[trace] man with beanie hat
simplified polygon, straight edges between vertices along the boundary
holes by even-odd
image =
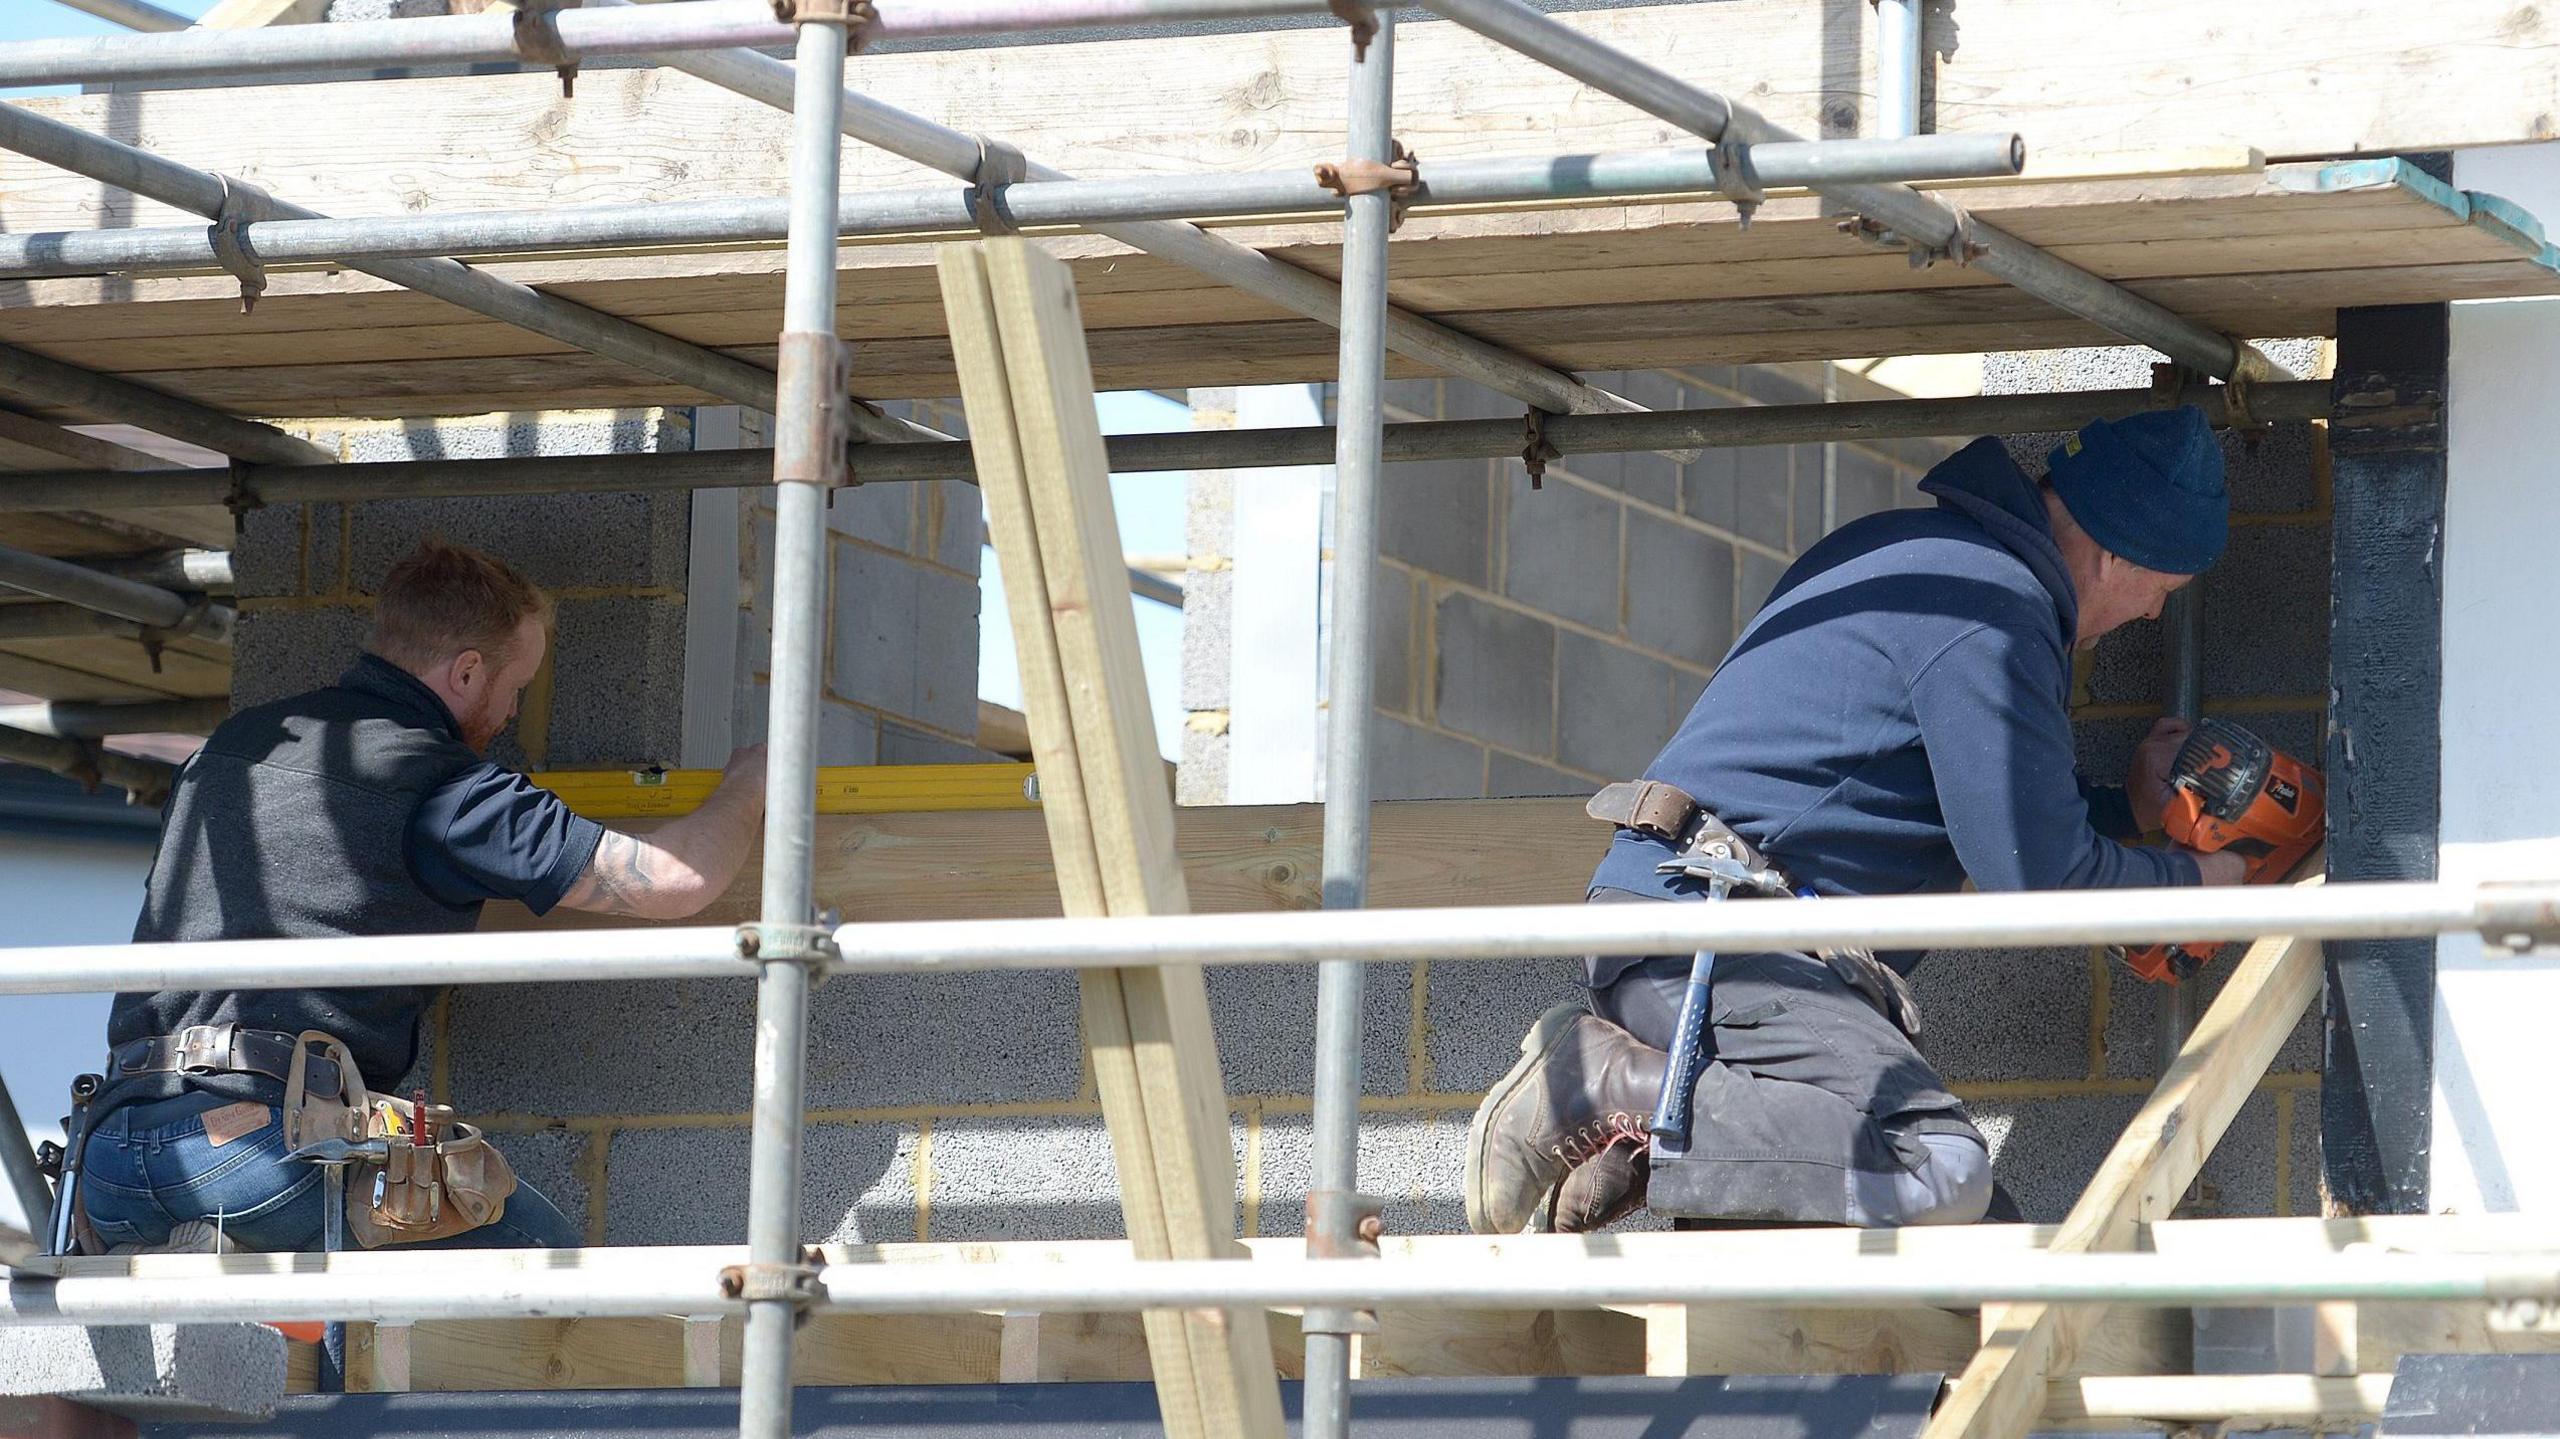
[[[2088,424],[2051,452],[2045,481],[2030,480],[1996,439],[1980,438],[1936,467],[1920,485],[1936,508],[1884,511],[1841,527],[1794,562],[1638,785],[1605,790],[1593,810],[1620,826],[1591,883],[1592,902],[1694,901],[1714,896],[1678,862],[1717,836],[1806,896],[1889,895],[1954,890],[1968,880],[1984,891],[2239,883],[2239,860],[2137,842],[2157,827],[2183,722],[2155,724],[2124,787],[2093,787],[2078,776],[2068,712],[2072,653],[2129,621],[2156,617],[2169,594],[2214,563],[2228,536],[2222,451],[2199,409],[2185,407]],[[1691,955],[1590,958],[1587,996],[1543,1014],[1470,1126],[1464,1185],[1471,1228],[1516,1233],[1546,1209],[1556,1229],[1593,1230],[1645,1203],[1676,1216],[1731,1221],[1870,1226],[1976,1222],[1994,1207],[1988,1146],[1961,1103],[1920,1053],[1918,1012],[1902,982],[1922,954],[1718,954],[1685,1156],[1654,1163],[1647,1135],[1692,970]]]

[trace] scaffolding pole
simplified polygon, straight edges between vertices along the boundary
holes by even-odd
[[[1273,912],[1239,925],[1233,915],[876,922],[840,925],[822,943],[825,974],[919,974],[1212,964],[1514,960],[1574,955],[1790,951],[1859,946],[1880,950],[2016,949],[2287,935],[2312,940],[2478,933],[2492,949],[2517,952],[2560,944],[2560,878],[2524,882],[2422,882],[1857,897],[1731,904],[1492,906]],[[701,926],[565,932],[483,933],[460,945],[449,936],[239,940],[0,949],[0,994],[633,980],[752,977],[759,965],[739,957],[739,930]]]
[[[1816,187],[1873,223],[1872,237],[1922,256],[1973,265],[2072,315],[2161,351],[2178,362],[2216,377],[2261,380],[2282,373],[2247,343],[2215,332],[1976,219],[1936,197],[1902,186],[1847,184]],[[1427,9],[1715,144],[1802,139],[1751,110],[1653,67],[1516,0],[1421,0]]]
[[[776,407],[775,375],[753,365],[446,258],[350,262],[348,267],[734,403],[771,413]],[[24,107],[0,104],[0,146],[144,197],[223,223],[257,216],[310,219],[325,217],[237,182],[33,113]],[[933,430],[858,409],[854,421],[860,433],[875,439],[948,439]],[[252,261],[244,264],[243,303],[264,287],[263,274]],[[134,414],[114,417],[149,424]],[[277,34],[266,30],[222,33]]]
[[[228,715],[230,706],[226,698],[123,702],[46,701],[0,706],[0,726],[38,735],[78,739],[91,739],[128,734],[207,734]]]
[[[140,0],[56,0],[63,6],[135,31],[146,32],[185,31],[195,23],[184,16]]]
[[[790,153],[790,224],[773,473],[776,492],[773,622],[761,911],[750,953],[758,966],[754,1084],[752,1100],[747,1263],[738,1279],[748,1303],[741,1374],[741,1439],[789,1439],[793,1340],[812,1290],[799,1245],[803,1107],[811,988],[829,950],[814,898],[815,799],[823,638],[826,632],[830,491],[845,480],[846,352],[836,333],[837,272],[833,223],[838,206],[841,141],[838,121],[852,12],[841,5],[799,0],[795,58],[798,91]]]
[[[239,78],[325,79],[334,74],[430,65],[521,63],[529,67],[571,69],[588,60],[712,48],[792,45],[792,29],[766,0],[684,0],[629,10],[547,9],[232,30],[182,29],[179,33],[26,40],[0,44],[0,85],[208,81]],[[865,43],[1050,29],[1193,23],[1329,12],[1326,0],[889,0],[859,24]]]
[[[45,1232],[52,1209],[52,1191],[40,1170],[31,1134],[4,1081],[0,1081],[0,1168],[19,1209],[25,1230],[29,1235]]]
[[[336,454],[265,424],[242,419],[147,387],[75,367],[12,346],[0,345],[0,393],[76,412],[95,420],[124,422],[240,460],[279,466],[313,466],[335,463]],[[24,113],[15,107],[0,104],[0,117]]]
[[[1357,911],[1365,906],[1369,851],[1373,604],[1383,429],[1384,338],[1392,199],[1383,187],[1361,188],[1354,176],[1381,176],[1392,159],[1394,16],[1382,10],[1375,35],[1351,45],[1350,110],[1342,175],[1347,191],[1343,231],[1321,876],[1321,900],[1326,911]],[[1343,1259],[1363,1252],[1358,1179],[1359,1098],[1362,1088],[1365,966],[1338,960],[1318,964],[1312,1084],[1311,1173],[1305,1220],[1310,1252]],[[1311,1306],[1303,1315],[1304,1369],[1303,1439],[1341,1439],[1348,1434],[1352,1334],[1360,1327],[1355,1311]]]
[[[1922,0],[1874,0],[1878,23],[1877,62],[1877,130],[1886,138],[1911,137],[1921,133],[1921,79],[1924,55]]]
[[[207,604],[197,615],[195,622],[164,629],[79,605],[58,603],[0,603],[0,642],[85,638],[102,638],[158,642],[184,635],[212,645],[228,647],[236,616],[231,607]]]
[[[2337,1301],[2513,1305],[2521,1317],[2560,1301],[2560,1256],[2547,1253],[2080,1253],[2025,1250],[1985,1264],[1979,1256],[1898,1254],[1727,1259],[1707,1267],[1633,1255],[1549,1259],[1411,1258],[1353,1264],[1306,1258],[985,1264],[837,1263],[814,1267],[814,1313],[897,1315],[997,1312],[1076,1313],[1315,1306],[1540,1310],[1647,1304],[1974,1309],[1997,1303],[2082,1303],[2115,1307],[2269,1307]],[[0,1294],[0,1325],[349,1321],[396,1322],[538,1317],[551,1319],[735,1314],[741,1306],[692,1248],[665,1255],[647,1249],[579,1250],[582,1263],[557,1267],[480,1264],[463,1255],[368,1255],[366,1265],[188,1275],[74,1273],[11,1280]]]
[[[177,771],[165,762],[120,754],[84,740],[46,735],[0,726],[0,761],[40,768],[78,781],[89,788],[103,782],[124,789],[133,802],[155,806],[165,794]]]
[[[787,235],[790,206],[786,197],[741,197],[517,211],[253,221],[239,227],[238,240],[270,265],[448,256],[513,256],[598,248],[765,243]],[[993,186],[992,208],[1008,224],[1038,230],[1146,221],[1239,219],[1329,213],[1344,202],[1303,169],[1218,175],[1023,181]],[[1523,205],[1561,200],[1707,195],[1726,182],[1709,150],[1693,146],[1592,154],[1522,155],[1436,162],[1406,207]],[[1946,135],[1907,140],[1777,142],[1749,147],[1748,168],[1766,186],[2005,177],[2020,172],[2024,145],[2016,135]],[[221,259],[205,226],[153,226],[0,235],[0,280],[215,269]],[[942,186],[847,195],[839,207],[837,233],[842,238],[979,233],[974,188]]]
[[[1392,305],[1385,321],[1389,347],[1401,354],[1558,415],[1640,411],[1644,408],[1556,369]],[[1095,226],[1095,232],[1337,329],[1341,294],[1338,283],[1186,222],[1161,221]],[[980,174],[997,157],[1020,157],[1021,153],[999,140],[962,133],[851,91],[842,98],[845,134],[971,184],[997,182],[999,169]],[[670,66],[750,98],[786,109],[792,104],[791,67],[749,49],[684,52],[668,59]],[[1031,180],[1060,181],[1074,178],[1050,166],[1023,159],[1020,172]],[[600,0],[606,6],[627,6],[632,0]]]
[[[223,637],[229,633],[231,610],[161,588],[100,572],[72,562],[0,545],[0,585],[157,629],[203,628]]]
[[[684,453],[358,463],[316,467],[245,465],[232,470],[192,469],[106,473],[58,469],[0,474],[0,513],[58,510],[97,511],[223,503],[278,504],[408,498],[729,488],[758,484],[768,477],[764,456],[751,450]],[[2092,419],[2117,419],[2183,402],[2196,404],[2217,427],[2233,422],[2222,387],[2174,400],[2145,389],[1561,416],[1545,422],[1544,434],[1568,469],[1579,454],[1960,436],[2076,428]],[[1337,458],[1333,426],[1302,426],[1107,437],[1107,459],[1115,474],[1323,465]],[[1518,455],[1521,425],[1509,420],[1400,422],[1384,427],[1382,458],[1386,463]],[[2360,427],[2395,427],[2427,422],[2437,413],[2428,406],[2341,410],[2324,380],[2261,385],[2249,394],[2251,421],[2320,419]],[[974,479],[970,446],[859,444],[850,448],[852,472],[865,484]]]

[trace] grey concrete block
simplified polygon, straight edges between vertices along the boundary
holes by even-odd
[[[841,487],[832,493],[828,507],[828,525],[833,532],[904,553],[918,552],[916,529],[919,486],[908,482]]]
[[[744,1112],[750,1099],[755,998],[752,981],[699,979],[656,983],[600,982],[460,987],[452,1017],[454,1104],[466,1115],[508,1114],[553,1116]]]
[[[1317,980],[1313,966],[1215,966],[1207,970],[1208,991],[1228,1093],[1232,1096],[1302,1095],[1312,1093]],[[1396,1094],[1406,1090],[1407,1040],[1411,1024],[1412,969],[1411,965],[1366,965],[1361,1043],[1363,1093]]]
[[[1509,480],[1504,526],[1505,560],[1502,593],[1537,609],[1609,632],[1619,631],[1621,611],[1621,528],[1625,507],[1604,493],[1557,481],[1534,491],[1523,474]]]
[[[1792,487],[1791,548],[1798,552],[1811,547],[1825,532],[1824,520],[1826,483],[1821,456],[1826,446],[1814,445],[1799,448],[1804,453],[1813,457],[1810,462],[1802,459],[1797,460],[1797,476]]]
[[[2204,691],[2208,700],[2238,696],[2323,694],[2328,684],[2330,534],[2325,527],[2236,527],[2222,561],[2197,581],[2206,637],[2202,661]]]
[[[2102,637],[2088,655],[2087,698],[2097,704],[2136,703],[2158,705],[2166,703],[2166,685],[2163,650],[2164,630],[2158,621],[2137,619]],[[2209,653],[2217,642],[2208,632],[2204,649]]]
[[[2325,1214],[2320,1101],[2316,1091],[2298,1093],[2292,1106],[2291,1131],[2285,1138],[2291,1153],[2287,1212],[2298,1217]]]
[[[880,720],[869,711],[855,708],[822,695],[819,709],[818,762],[822,765],[868,765],[878,763]]]
[[[764,742],[767,736],[769,705],[769,687],[763,680],[742,680],[733,695],[731,711],[731,737],[733,745],[741,747]]]
[[[1077,977],[1069,971],[1042,972],[849,977],[832,980],[815,992],[807,1074],[808,1102],[812,1107],[866,1109],[1073,1099],[1082,1081]]]
[[[1179,681],[1180,701],[1188,711],[1226,709],[1231,701],[1233,667],[1232,616],[1233,572],[1221,571],[1187,571],[1184,578],[1182,666]]]
[[[1734,448],[1703,449],[1698,456],[1682,467],[1681,510],[1686,515],[1729,532],[1736,531],[1738,523],[1738,499],[1743,450]]]
[[[590,1189],[580,1169],[591,1144],[604,1144],[603,1137],[565,1129],[501,1135],[494,1142],[522,1183],[537,1191],[573,1222],[583,1227],[587,1221]],[[602,1243],[603,1234],[586,1234],[588,1243]]]
[[[1526,408],[1522,401],[1470,381],[1446,378],[1441,385],[1442,417],[1450,419],[1521,419]]]
[[[1474,1094],[1489,1088],[1520,1058],[1519,1042],[1539,1015],[1553,1005],[1585,999],[1583,963],[1578,959],[1550,959],[1519,962],[1451,962],[1431,966],[1425,1014],[1428,1092]]]
[[[1358,1163],[1361,1189],[1385,1199],[1383,1221],[1387,1233],[1402,1235],[1467,1233],[1462,1184],[1468,1114],[1386,1114],[1366,1117],[1361,1130]],[[1273,1207],[1268,1200],[1271,1173],[1266,1149],[1264,1214],[1267,1220]]]
[[[1664,509],[1678,509],[1681,499],[1683,466],[1665,455],[1654,452],[1630,452],[1621,456],[1621,473],[1616,486],[1630,498]]]
[[[363,608],[332,606],[292,611],[246,610],[239,615],[233,634],[231,691],[234,708],[243,708],[331,684],[356,659],[370,625],[370,611]]]
[[[1950,951],[1932,954],[1914,973],[1911,981],[1924,1013],[1923,1053],[1940,1073],[1957,1084],[2028,1079],[2072,1080],[2087,1076],[2090,1066],[2090,967],[2085,948],[2033,950]]]
[[[1368,638],[1372,658],[1373,700],[1377,710],[1414,715],[1420,706],[1414,681],[1416,578],[1403,570],[1378,565],[1374,572],[1372,630]]]
[[[304,568],[304,583],[307,594],[344,594],[351,586],[351,537],[355,525],[362,522],[364,507],[330,502],[310,505]]]
[[[1494,465],[1483,460],[1449,460],[1386,465],[1379,494],[1378,536],[1381,555],[1460,582],[1481,586],[1488,583]]]
[[[1372,731],[1372,798],[1387,800],[1479,797],[1483,793],[1486,751],[1473,743],[1380,715]]]
[[[1817,366],[1746,365],[1738,368],[1736,381],[1742,395],[1760,404],[1796,404],[1819,403],[1824,397]]]
[[[1486,797],[1586,797],[1595,792],[1599,785],[1592,780],[1496,752],[1489,758],[1485,788]]]
[[[1730,646],[1734,635],[1735,556],[1733,546],[1725,540],[1652,517],[1630,514],[1627,541],[1628,637],[1640,645],[1706,666],[1716,665]]]
[[[1298,1237],[1305,1232],[1305,1199],[1312,1185],[1312,1152],[1311,1121],[1308,1115],[1265,1113],[1260,1118],[1258,1144],[1258,1183],[1254,1191],[1257,1201],[1254,1235]],[[1359,1186],[1364,1192],[1379,1193],[1364,1144],[1359,1160]],[[1239,1143],[1240,1190],[1250,1181]],[[1364,1115],[1361,1130],[1364,1141],[1377,1118]]]
[[[928,539],[921,551],[941,566],[972,576],[980,575],[986,558],[986,534],[981,500],[976,486],[957,480],[932,482],[918,487],[918,502]]]
[[[240,598],[288,596],[304,593],[304,532],[309,506],[277,505],[250,510],[242,519],[232,546],[235,593]]]
[[[2323,500],[2315,466],[2315,435],[2309,422],[2296,422],[2225,435],[2226,475],[2235,514],[2302,514],[2317,509]]]
[[[0,1328],[0,1395],[59,1397],[139,1420],[243,1420],[269,1417],[283,1397],[286,1377],[285,1342],[278,1330],[251,1323],[104,1327],[30,1326]]]
[[[1557,667],[1557,759],[1574,768],[1607,775],[1635,776],[1648,767],[1670,733],[1669,700],[1672,672],[1669,666],[1626,649],[1573,632],[1559,632]]]
[[[1782,578],[1787,567],[1786,563],[1748,549],[1738,551],[1740,566],[1738,581],[1736,617],[1738,627],[1747,627]]]
[[[1185,537],[1186,553],[1192,556],[1232,557],[1234,550],[1234,473],[1230,471],[1193,471],[1186,484]]]
[[[2276,1124],[2276,1096],[2262,1090],[2250,1095],[2206,1160],[2193,1196],[2179,1206],[2178,1214],[2202,1217],[2272,1216],[2278,1212],[2277,1159],[2287,1141]]]
[[[680,599],[603,598],[560,601],[557,607],[548,761],[552,768],[676,762],[682,744],[680,707],[685,655],[684,602]]]
[[[1526,755],[1549,755],[1554,743],[1554,666],[1557,630],[1543,620],[1454,592],[1439,600],[1435,623],[1437,662],[1431,679],[1433,716],[1442,727],[1486,740]]]
[[[2112,965],[2105,1045],[2106,1075],[2118,1078],[2156,1078],[2160,1072],[2157,1047],[2163,1006],[2171,993],[2163,987],[2144,981],[2120,965]],[[2316,999],[2269,1065],[2269,1073],[2315,1073],[2322,1067],[2322,1004]],[[2204,1013],[2220,993],[2247,947],[2245,943],[2226,944],[2211,965],[2186,982],[2196,990],[2196,1014]]]
[[[1845,525],[1857,519],[1896,507],[1898,471],[1885,459],[1859,447],[1846,444],[1833,444],[1834,506],[1835,525]]]
[[[1665,734],[1676,734],[1695,708],[1709,680],[1709,675],[1675,668],[1672,675],[1669,702],[1669,721]]]
[[[2069,390],[2148,387],[2152,381],[2152,364],[2158,357],[2146,349],[2129,345],[1996,353],[1985,355],[1984,394],[2013,394]]]
[[[1228,792],[1228,769],[1230,746],[1227,736],[1186,728],[1183,735],[1183,746],[1177,770],[1176,803],[1183,806],[1217,805],[1225,803]]]
[[[2064,1217],[2140,1105],[2140,1097],[2105,1095],[1975,1103],[1967,1106],[1992,1147],[1997,1179],[2015,1196],[2030,1222],[2057,1222]]]
[[[1439,419],[1440,392],[1437,379],[1386,380],[1380,389],[1383,402],[1415,419]]]
[[[545,588],[682,585],[683,519],[641,492],[373,501],[358,508],[348,572],[353,589],[376,594],[393,565],[429,535],[485,551],[507,562]],[[669,556],[655,529],[662,524],[675,526],[675,569],[665,568]]]
[[[738,1127],[623,1130],[612,1137],[607,1168],[607,1239],[613,1245],[737,1244],[746,1229],[749,1129]],[[810,1124],[805,1130],[800,1240],[810,1243],[910,1242],[916,1237],[914,1172],[917,1130],[905,1124]]]
[[[884,719],[880,725],[878,743],[878,763],[886,765],[1011,762],[1006,756]],[[974,717],[969,732],[975,730]]]
[[[1793,447],[1755,446],[1736,450],[1736,492],[1734,532],[1775,550],[1790,550],[1793,505],[1791,484]]]
[[[975,582],[860,547],[839,544],[833,557],[828,689],[842,697],[952,733],[976,733],[979,590]]]
[[[1099,1118],[963,1118],[938,1122],[932,1141],[931,1238],[941,1241],[1116,1239],[1125,1235],[1118,1176],[1107,1131]]]

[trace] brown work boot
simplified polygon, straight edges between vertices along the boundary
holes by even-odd
[[[1649,1176],[1649,1137],[1635,1136],[1615,1139],[1590,1158],[1568,1172],[1555,1191],[1546,1218],[1546,1232],[1571,1233],[1596,1232],[1644,1206]]]
[[[1522,1041],[1522,1059],[1490,1090],[1471,1122],[1463,1180],[1469,1228],[1483,1234],[1517,1233],[1529,1226],[1540,1205],[1573,1168],[1622,1140],[1644,1141],[1663,1078],[1666,1056],[1572,1002],[1546,1010]]]

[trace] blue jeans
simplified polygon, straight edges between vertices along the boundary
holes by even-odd
[[[195,1091],[172,1099],[121,1106],[95,1124],[85,1148],[79,1188],[88,1222],[106,1246],[165,1243],[173,1226],[190,1221],[217,1222],[229,1241],[244,1249],[269,1252],[322,1250],[324,1199],[320,1169],[286,1159],[280,1109],[270,1104],[264,1125],[216,1144],[206,1134],[205,1115],[239,1101]],[[495,1222],[450,1238],[402,1248],[453,1249],[580,1246],[584,1235],[545,1196],[520,1181]]]

